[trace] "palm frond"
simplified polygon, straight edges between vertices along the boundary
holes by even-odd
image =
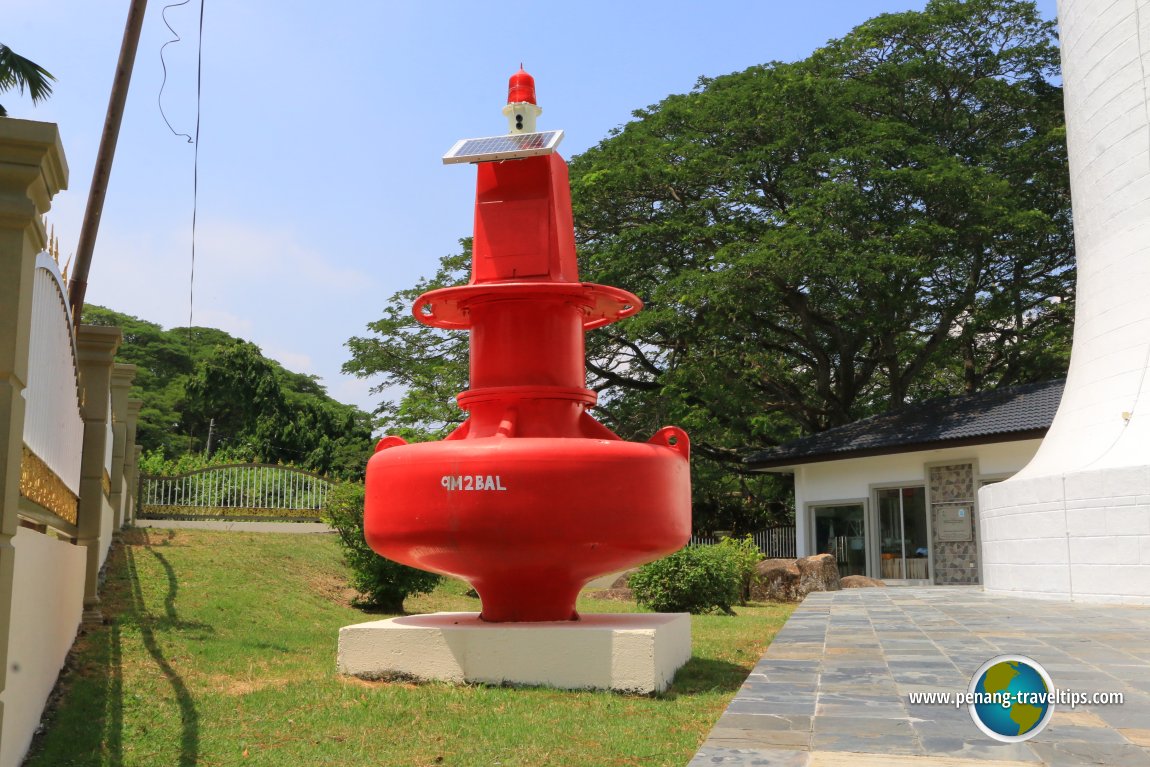
[[[41,66],[14,52],[6,45],[0,44],[0,92],[15,89],[22,93],[27,90],[34,104],[46,99],[52,94],[52,83],[56,78]]]

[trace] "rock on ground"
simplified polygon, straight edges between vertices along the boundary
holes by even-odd
[[[800,582],[799,586],[803,596],[814,591],[835,591],[841,589],[840,579],[834,555],[824,553],[798,559],[796,563],[800,572]]]
[[[755,575],[752,580],[751,599],[759,601],[774,601],[791,602],[800,601],[809,593],[816,591],[832,591],[841,589],[840,580],[834,556],[828,554],[821,554],[795,560],[789,559],[767,559],[757,564]]]
[[[795,560],[787,559],[767,559],[758,563],[752,580],[751,599],[757,601],[798,601],[802,598],[799,594],[800,573]]]
[[[883,581],[860,575],[849,575],[841,578],[840,583],[842,588],[887,587]]]

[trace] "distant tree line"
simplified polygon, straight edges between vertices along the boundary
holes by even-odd
[[[340,479],[361,479],[371,451],[372,418],[368,413],[330,398],[315,376],[295,373],[263,355],[257,346],[218,329],[202,327],[163,329],[160,325],[98,306],[85,305],[84,323],[119,326],[125,335],[116,360],[138,366],[132,394],[142,400],[137,441],[150,457],[149,465],[195,466],[222,461],[284,463]]]

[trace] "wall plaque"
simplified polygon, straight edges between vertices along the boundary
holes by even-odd
[[[973,515],[973,506],[969,504],[940,504],[935,506],[936,511],[937,537],[939,541],[970,541],[973,537],[972,519]]]

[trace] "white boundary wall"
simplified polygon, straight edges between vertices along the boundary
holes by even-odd
[[[114,439],[113,416],[111,396],[108,397],[107,414],[105,418],[105,438],[104,461],[104,470],[106,475],[111,476],[113,465]]]
[[[74,495],[79,495],[84,424],[79,409],[79,397],[76,379],[76,354],[70,315],[66,303],[62,279],[52,258],[43,252],[37,256],[33,292],[33,315],[30,332],[28,381],[24,393],[26,408],[23,438],[28,448],[45,462]]]
[[[981,490],[984,583],[988,591],[1074,600],[1150,603],[1150,300],[1150,22],[1150,0],[1059,0],[1059,19],[1078,271],[1074,343],[1067,383],[1058,413],[1034,460],[1013,479]]]
[[[103,568],[110,551],[113,540],[114,526],[114,510],[105,498],[101,498],[101,507],[102,511],[100,521],[99,546],[99,568]]]
[[[7,686],[1,694],[4,702],[3,740],[0,744],[0,767],[16,767],[23,758],[38,726],[43,709],[77,633],[82,611],[86,554],[83,548],[22,527],[13,539],[15,551],[15,571],[12,615],[17,616],[9,625],[9,637]]]

